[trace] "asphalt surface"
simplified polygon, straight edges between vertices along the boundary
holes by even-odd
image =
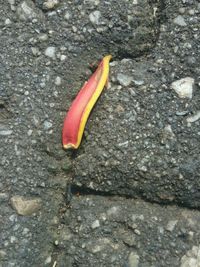
[[[121,1],[108,1],[90,0],[80,1],[0,0],[0,8],[0,188],[0,267],[44,267],[106,266],[133,267],[200,267],[199,229],[200,147],[199,141],[200,131],[200,64],[200,28],[200,2],[191,0],[174,1],[153,1],[147,0]],[[113,60],[110,65],[110,75],[108,88],[104,90],[88,121],[80,148],[76,151],[63,151],[61,141],[61,132],[64,117],[72,101],[83,84],[90,77],[95,65],[105,54],[112,54]]]

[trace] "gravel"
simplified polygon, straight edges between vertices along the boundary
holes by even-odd
[[[200,265],[200,258],[199,254],[200,252],[200,248],[197,246],[193,246],[192,249],[187,252],[186,255],[184,255],[181,259],[181,267],[192,267],[196,266],[199,267]]]
[[[45,51],[45,55],[50,58],[55,59],[55,56],[56,48],[51,46],[49,47],[47,47]]]
[[[117,74],[117,80],[119,83],[121,85],[126,87],[130,85],[132,81],[132,77],[121,73]]]
[[[31,215],[40,209],[41,205],[41,200],[39,199],[25,199],[24,197],[18,196],[13,196],[11,199],[11,204],[12,206],[16,211],[19,215],[25,215],[23,216]]]
[[[25,21],[33,20],[34,19],[43,20],[44,18],[44,16],[41,10],[40,9],[35,7],[34,3],[30,0],[25,0],[27,1],[22,1],[17,7],[17,8],[16,12],[20,20]],[[13,4],[12,2],[11,5]]]
[[[185,77],[187,78],[183,78],[179,80],[175,81],[171,84],[172,89],[174,89],[180,98],[186,98],[186,97],[191,99],[192,98],[194,82],[195,82],[193,78],[189,77]]]
[[[184,26],[183,27],[188,25],[186,23],[183,16],[180,15],[178,16],[174,19],[174,23],[180,26]]]

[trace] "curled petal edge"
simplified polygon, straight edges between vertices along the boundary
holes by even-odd
[[[62,141],[64,149],[77,149],[81,142],[84,130],[86,124],[91,111],[97,101],[103,90],[108,80],[109,70],[109,63],[112,57],[111,55],[106,55],[99,64],[97,69],[92,75],[89,80],[85,83],[72,103],[68,111],[64,120],[62,135]]]

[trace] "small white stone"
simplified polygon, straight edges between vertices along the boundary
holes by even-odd
[[[11,236],[10,239],[11,244],[17,241],[16,237],[15,236]]]
[[[50,264],[52,260],[52,257],[50,256],[48,257],[47,257],[45,261],[45,265]]]
[[[34,130],[29,129],[27,133],[28,136],[31,136],[33,131]]]
[[[128,259],[129,265],[131,267],[138,267],[139,261],[139,255],[135,252],[131,252]]]
[[[55,80],[55,85],[60,86],[61,84],[61,79],[58,75]]]
[[[142,233],[137,229],[135,229],[134,232],[135,234],[140,235]]]
[[[24,228],[22,233],[23,235],[27,235],[30,231],[28,228]]]
[[[139,164],[138,169],[143,172],[147,172],[147,167],[143,165],[141,167]]]
[[[189,15],[195,15],[195,11],[196,10],[192,9],[188,11]]]
[[[69,20],[71,18],[71,14],[67,11],[64,16],[65,21],[66,20]]]
[[[84,2],[90,4],[95,5],[99,5],[99,2],[101,1],[97,0],[84,0]]]
[[[89,14],[89,18],[90,20],[93,24],[97,24],[97,25],[101,22],[99,22],[101,15],[100,11],[97,10]]]
[[[34,56],[36,56],[40,54],[40,52],[38,48],[36,47],[31,47],[32,52]]]
[[[198,111],[193,115],[191,116],[186,119],[188,123],[191,123],[196,121],[200,119],[200,111]]]
[[[77,32],[77,27],[76,26],[72,26],[72,30],[74,33]]]
[[[12,23],[10,19],[8,18],[6,19],[5,20],[5,25],[8,25]]]
[[[132,77],[121,73],[118,73],[117,75],[117,79],[120,84],[120,85],[125,86],[129,86],[130,85],[132,81]]]
[[[42,42],[47,40],[48,39],[48,35],[44,33],[45,34],[40,34],[38,37],[38,39]]]
[[[200,247],[196,246],[193,246],[192,249],[187,252],[181,259],[181,263],[180,267],[199,267],[200,265]]]
[[[99,220],[96,220],[92,223],[91,228],[94,229],[95,229],[99,227],[100,225],[100,224]]]
[[[37,21],[37,19],[42,19],[44,18],[44,14],[42,12],[39,8],[36,8],[35,4],[30,0],[24,0],[26,1],[21,1],[17,8],[16,12],[20,20],[26,21],[30,20],[35,21]]]
[[[48,47],[47,47],[45,51],[45,55],[53,59],[55,59],[55,56],[56,48],[52,46]]]
[[[194,79],[190,77],[185,77],[187,78],[183,78],[179,80],[175,81],[171,84],[172,89],[174,89],[180,98],[190,98],[191,100],[193,92]]]
[[[140,86],[144,84],[144,81],[142,80],[133,80],[133,81],[136,86]]]
[[[2,136],[6,136],[11,135],[13,131],[11,130],[2,129],[2,131],[0,128],[0,135]]]
[[[57,0],[48,0],[43,3],[43,8],[49,10],[50,10],[56,7],[59,3],[59,1]]]
[[[175,133],[174,135],[172,128],[170,124],[167,124],[164,128],[163,130],[165,135],[166,134],[168,137],[169,138],[174,138],[175,137]]]
[[[172,220],[170,221],[169,221],[166,227],[166,231],[167,230],[171,232],[173,231],[178,221],[179,220]]]
[[[182,26],[187,26],[187,25],[183,17],[184,16],[179,15],[174,19],[174,23],[177,25]]]
[[[44,121],[44,125],[43,123],[44,127],[44,129],[46,130],[50,130],[48,129],[52,128],[53,123],[52,125],[52,123],[48,121]]]
[[[179,12],[180,14],[184,14],[185,13],[185,9],[186,8],[183,7],[179,8]]]
[[[14,209],[15,209],[18,214],[26,216],[31,215],[40,209],[41,205],[41,200],[39,198],[31,199],[25,199],[24,197],[20,196],[13,196],[11,199],[11,204]]]
[[[68,57],[65,55],[61,55],[60,58],[61,61],[66,61],[64,60]]]
[[[55,103],[50,103],[49,105],[52,109],[55,105]]]
[[[57,241],[56,239],[54,243],[57,247],[59,244],[58,239]]]

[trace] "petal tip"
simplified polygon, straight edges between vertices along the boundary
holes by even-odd
[[[74,144],[68,143],[70,144],[63,144],[63,148],[66,149],[76,149],[77,148]]]

